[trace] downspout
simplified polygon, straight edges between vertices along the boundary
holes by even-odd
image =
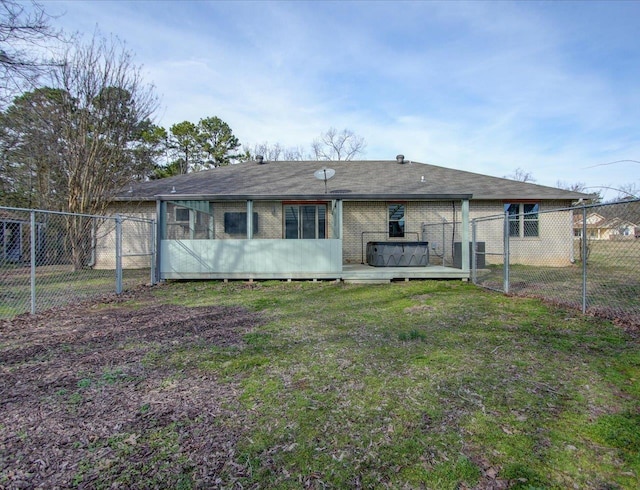
[[[469,232],[469,200],[467,199],[462,200],[461,220],[462,224],[461,237],[461,254],[462,264],[461,271],[469,273],[470,269],[470,254],[469,245],[470,241]]]
[[[456,212],[455,201],[452,201],[452,235],[451,248],[452,246],[451,252],[452,260],[455,252],[454,247],[455,238],[456,230]],[[443,250],[444,248],[444,240],[443,242]],[[444,256],[444,251],[443,254]]]

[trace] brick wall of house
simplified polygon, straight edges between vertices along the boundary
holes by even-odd
[[[535,237],[510,237],[509,243],[510,263],[517,264],[557,266],[569,266],[575,258],[573,247],[573,232],[570,225],[572,221],[572,212],[565,209],[569,204],[565,201],[547,201],[540,204],[539,219],[539,235]],[[503,232],[504,220],[500,219],[478,221],[476,241],[485,242],[487,255],[486,263],[503,263]],[[504,201],[471,201],[470,220],[490,216],[504,215]]]
[[[441,223],[445,219],[450,222],[454,220],[453,215],[459,221],[461,217],[461,205],[458,200],[454,205],[450,202],[405,202],[405,238],[389,238],[388,233],[388,206],[394,202],[347,201],[343,206],[343,263],[360,263],[366,260],[366,243],[372,241],[423,241],[423,223]]]
[[[392,202],[343,201],[343,263],[360,263],[366,259],[366,242],[371,241],[429,241],[434,264],[440,259],[451,260],[452,242],[460,240],[461,202],[405,202],[405,238],[388,238],[388,205]],[[549,265],[562,266],[570,264],[573,257],[573,245],[571,213],[566,211],[547,212],[568,206],[565,201],[549,201],[541,204],[539,219],[539,237],[512,238],[510,242],[511,259],[513,263],[526,263],[532,265]],[[283,204],[279,201],[254,201],[253,209],[259,216],[258,230],[253,237],[259,239],[283,239]],[[496,219],[488,221],[480,221],[477,228],[477,241],[485,242],[487,252],[502,254],[503,220]],[[246,212],[246,201],[214,202],[212,206],[214,219],[214,239],[243,238],[237,235],[230,235],[224,232],[224,212]],[[470,201],[470,220],[490,216],[502,215],[504,211],[504,201]],[[155,218],[155,202],[138,204],[120,204],[117,209],[118,213],[148,218]],[[327,237],[332,238],[332,215],[331,203],[327,204]],[[105,256],[110,256],[112,238],[103,240]],[[486,263],[501,262],[503,257],[486,255]],[[128,249],[135,249],[136,239],[132,243],[124,246]]]
[[[152,245],[150,240],[151,228],[148,223],[123,219],[122,225],[122,266],[126,269],[146,268],[150,266],[150,255],[143,255],[151,253]],[[115,220],[104,220],[101,227],[96,231],[95,254],[95,269],[115,269]],[[131,202],[129,203],[119,203],[109,209],[109,214],[118,214],[142,219],[151,220],[156,219],[156,202]]]

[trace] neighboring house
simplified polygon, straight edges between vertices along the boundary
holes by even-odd
[[[15,263],[30,262],[31,258],[30,237],[31,239],[31,224],[30,220],[26,220],[21,216],[5,210],[0,210],[0,262],[10,262]],[[44,245],[44,225],[41,223],[35,222],[36,258],[39,258]]]
[[[121,264],[124,269],[138,269],[149,268],[152,252],[155,248],[153,241],[153,222],[156,218],[155,206],[126,206],[118,205],[114,212],[121,215]],[[114,269],[116,265],[116,219],[97,220],[92,232],[92,250],[91,267],[98,269]]]
[[[588,239],[599,240],[624,239],[635,238],[640,232],[640,227],[635,224],[617,217],[607,218],[593,211],[586,216],[586,231]],[[583,220],[582,215],[574,215],[574,233],[575,237],[582,237],[583,231]]]
[[[28,256],[28,249],[23,248],[23,239],[24,237],[23,228],[29,225],[29,222],[22,220],[8,212],[4,211],[0,211],[0,259],[4,262],[22,262],[26,250]]]
[[[543,211],[568,207],[574,200],[591,197],[585,194],[409,161],[400,155],[394,161],[325,161],[266,162],[259,160],[134,185],[114,200],[113,212],[155,214],[158,220],[158,268],[160,279],[200,278],[219,279],[407,279],[417,277],[469,277],[470,250],[462,244],[471,242],[470,221],[476,218],[509,213],[510,255],[517,262],[562,266],[570,264],[573,257],[573,220],[571,210],[549,218]],[[495,220],[495,224],[483,227],[476,239],[489,247],[503,237],[501,220]],[[397,267],[369,267],[373,264]]]

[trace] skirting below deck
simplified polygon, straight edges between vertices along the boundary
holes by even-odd
[[[392,280],[447,279],[457,279],[468,280],[470,276],[469,271],[465,271],[455,268],[432,265],[417,267],[376,267],[358,264],[344,264],[341,272],[319,273],[306,272],[296,273],[235,273],[225,272],[217,273],[213,272],[199,273],[182,273],[174,271],[163,273],[163,279],[178,279],[239,280],[341,280],[347,282],[362,282],[366,283],[381,282],[387,282]]]
[[[353,264],[343,265],[343,270],[341,274],[341,279],[345,281],[366,280],[386,280],[419,279],[469,279],[470,273],[456,268],[431,265],[419,267],[375,267],[367,265]]]

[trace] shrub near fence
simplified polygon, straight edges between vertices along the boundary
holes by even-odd
[[[11,317],[21,313],[37,311],[123,290],[141,284],[153,282],[155,258],[155,224],[152,220],[123,216],[94,216],[0,207],[0,318]]]
[[[473,281],[478,285],[516,295],[538,297],[563,305],[580,309],[584,312],[640,326],[640,199],[626,201],[537,212],[526,215],[496,216],[472,220],[472,235],[477,241],[490,230],[494,233],[501,232],[502,240],[491,240],[486,251],[486,267],[472,271]],[[522,223],[526,218],[537,218],[538,236],[517,236],[508,223],[518,220]]]

